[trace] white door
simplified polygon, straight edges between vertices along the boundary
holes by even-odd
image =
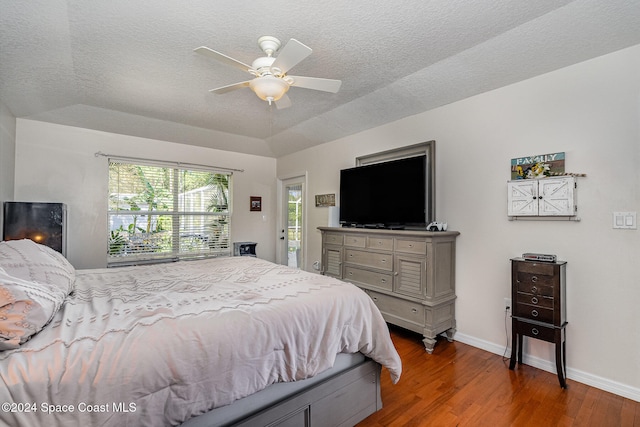
[[[304,231],[305,181],[305,176],[290,178],[282,181],[280,194],[281,204],[280,202],[279,252],[278,263],[296,268],[303,268]]]

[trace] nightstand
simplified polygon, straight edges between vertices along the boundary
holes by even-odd
[[[249,256],[256,257],[256,247],[257,243],[253,242],[234,242],[234,256]]]
[[[522,363],[523,341],[524,336],[541,340],[555,344],[555,356],[558,379],[562,388],[566,388],[566,301],[566,261],[548,262],[529,261],[519,258],[512,259],[512,351],[509,368],[514,370],[516,363]]]

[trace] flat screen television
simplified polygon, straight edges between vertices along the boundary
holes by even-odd
[[[426,175],[427,171],[426,156],[423,155],[378,163],[340,170],[340,194],[339,221],[344,226],[350,226],[376,228],[402,228],[406,226],[426,226],[427,220],[427,194]]]

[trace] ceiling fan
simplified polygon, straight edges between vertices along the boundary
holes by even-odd
[[[291,86],[334,93],[338,92],[341,85],[340,80],[288,75],[287,72],[312,53],[312,49],[294,39],[289,40],[276,57],[272,56],[281,48],[281,43],[277,38],[270,36],[263,36],[258,39],[258,45],[267,56],[258,58],[249,65],[209,48],[202,46],[194,49],[195,52],[208,56],[228,65],[241,69],[253,75],[253,79],[209,90],[213,93],[222,94],[234,90],[248,87],[255,92],[257,96],[270,104],[274,103],[278,109],[289,107],[292,103],[286,93]]]

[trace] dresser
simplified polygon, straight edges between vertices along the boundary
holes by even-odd
[[[552,262],[526,261],[520,258],[511,259],[512,273],[512,351],[509,368],[514,370],[516,363],[522,363],[523,336],[554,343],[557,374],[561,387],[566,388],[566,301],[566,261]]]
[[[455,242],[459,233],[454,231],[438,232],[350,228],[318,227],[322,234],[322,273],[353,283],[365,291],[372,299],[387,322],[422,334],[426,351],[432,353],[438,335],[444,333],[450,341],[455,331]]]

